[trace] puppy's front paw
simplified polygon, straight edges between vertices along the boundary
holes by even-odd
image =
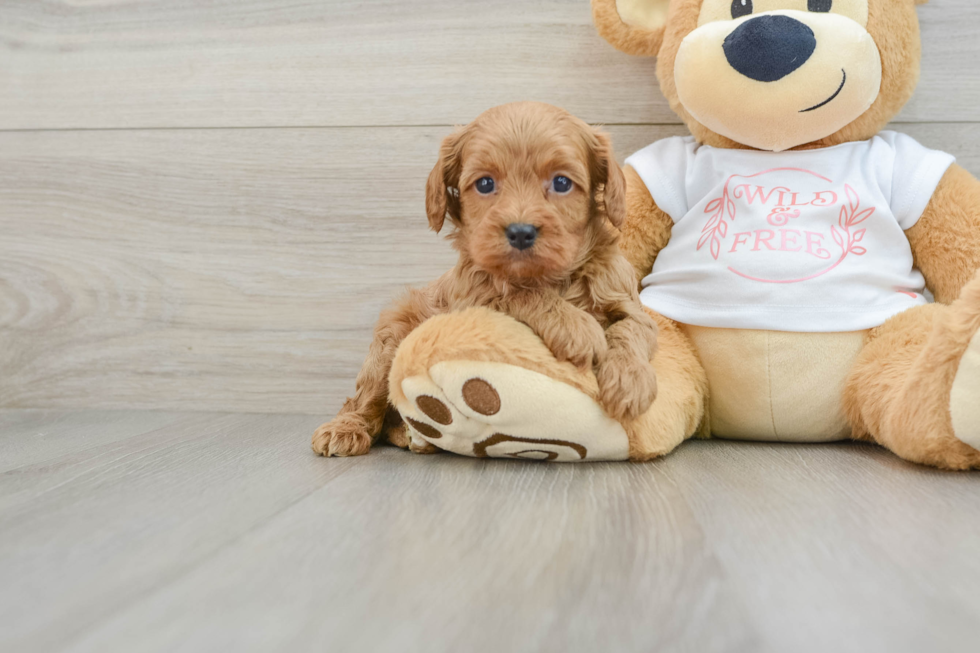
[[[322,456],[329,456],[344,457],[368,454],[372,443],[372,438],[365,421],[357,415],[348,413],[340,415],[333,420],[320,426],[313,435],[312,447],[315,452]]]
[[[618,421],[629,421],[646,412],[655,400],[657,392],[657,384],[655,371],[651,363],[638,358],[621,349],[612,348],[601,359],[596,372],[599,389],[599,400],[608,414]]]
[[[592,368],[593,362],[606,353],[607,345],[604,331],[596,319],[583,311],[577,311],[566,318],[555,322],[547,333],[540,334],[545,343],[559,361],[568,361],[580,368]]]

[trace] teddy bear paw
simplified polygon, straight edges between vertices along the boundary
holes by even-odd
[[[950,409],[954,433],[959,440],[976,450],[980,451],[980,331],[973,336],[967,350],[962,358],[951,390]]]
[[[447,361],[432,365],[427,374],[404,378],[400,383],[406,399],[396,406],[409,428],[414,442],[466,456],[516,458],[561,462],[608,460],[626,460],[629,455],[628,437],[622,426],[606,415],[594,400],[576,388],[547,376],[521,367],[501,363],[470,361]]]

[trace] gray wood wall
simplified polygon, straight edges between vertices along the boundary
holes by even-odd
[[[594,34],[587,0],[325,0],[319,3],[264,0],[0,0],[0,407],[75,407],[330,413],[351,390],[379,309],[407,284],[425,283],[453,262],[451,249],[424,226],[423,185],[443,135],[494,104],[527,98],[561,105],[587,120],[609,124],[620,158],[660,137],[684,133],[653,80],[654,62],[619,54]],[[968,169],[980,174],[980,4],[973,0],[935,0],[920,9],[924,36],[923,83],[895,126],[935,148],[953,152]]]

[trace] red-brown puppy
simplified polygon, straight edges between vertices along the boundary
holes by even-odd
[[[412,330],[434,315],[478,305],[503,312],[532,327],[558,359],[595,368],[603,408],[616,420],[629,420],[645,412],[656,396],[656,379],[651,363],[656,346],[656,325],[639,303],[635,271],[617,249],[618,228],[625,217],[625,178],[614,160],[609,137],[561,109],[540,103],[516,103],[493,108],[443,141],[438,162],[429,177],[425,195],[430,228],[440,232],[447,215],[454,229],[449,237],[460,256],[456,266],[425,289],[413,290],[394,308],[381,315],[370,351],[357,380],[355,397],[348,399],[338,416],[315,431],[312,449],[324,456],[364,455],[385,427],[392,443],[409,446],[403,425],[388,403],[388,376],[398,345]]]

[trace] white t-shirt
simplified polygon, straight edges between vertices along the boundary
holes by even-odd
[[[700,326],[804,332],[855,331],[874,327],[906,309],[928,302],[923,275],[914,269],[910,245],[904,232],[918,221],[954,157],[925,148],[909,136],[884,131],[870,141],[850,143],[824,149],[778,153],[699,146],[692,137],[673,137],[654,143],[625,160],[636,170],[657,204],[675,221],[670,241],[657,257],[652,273],[643,280],[642,302],[654,310],[677,321]]]

